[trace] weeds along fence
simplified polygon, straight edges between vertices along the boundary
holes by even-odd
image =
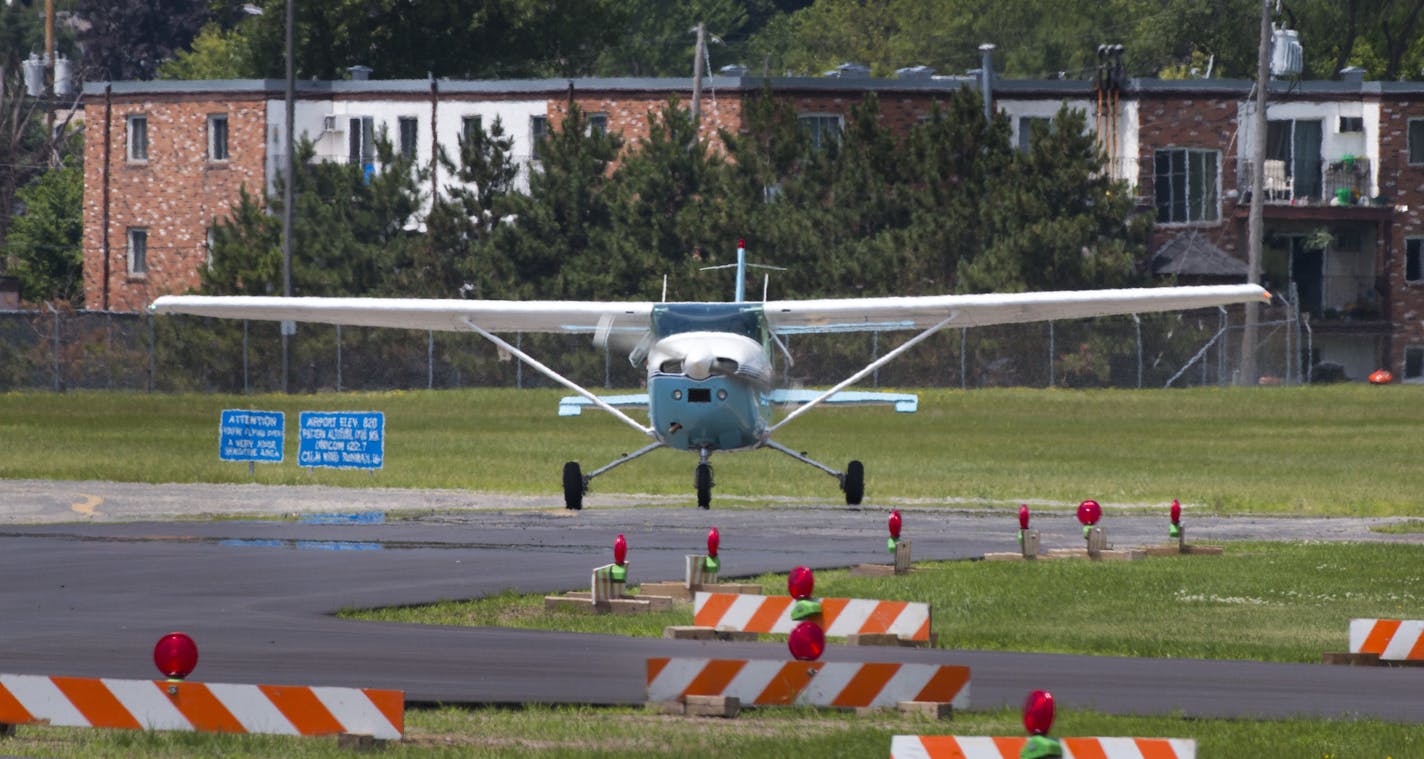
[[[1172,387],[1231,384],[1238,377],[1243,310],[1238,308],[945,330],[860,382],[861,386],[912,387]],[[0,390],[113,390],[163,392],[266,393],[282,389],[279,324],[129,313],[48,309],[0,312]],[[554,383],[474,334],[301,324],[291,338],[288,388],[295,393],[474,387],[552,387]],[[778,375],[786,386],[825,386],[839,381],[900,344],[908,334],[800,335],[784,340],[791,362],[779,348],[773,351]],[[627,388],[642,385],[643,371],[630,365],[625,351],[595,348],[587,337],[529,334],[512,336],[512,343],[588,387]],[[1289,385],[1309,380],[1300,320],[1291,307],[1264,308],[1258,340],[1258,369],[1263,376]]]

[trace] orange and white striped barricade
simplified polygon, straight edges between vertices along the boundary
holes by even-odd
[[[917,736],[897,735],[892,738],[891,759],[1018,759],[1027,737],[973,736]],[[1196,742],[1192,739],[1169,738],[1103,737],[1071,737],[1058,739],[1064,749],[1063,758],[1069,759],[1196,759]]]
[[[903,701],[950,703],[957,710],[969,706],[969,667],[921,664],[684,658],[651,658],[647,660],[647,700],[654,703],[684,701],[690,696],[736,697],[742,705],[802,705],[828,707],[892,707]]]
[[[852,635],[891,634],[905,640],[929,642],[931,633],[931,613],[928,603],[838,598],[824,598],[820,600],[822,610],[822,626],[827,637],[844,637]],[[770,596],[697,592],[694,599],[694,624],[723,631],[789,634],[796,624],[789,615],[795,599],[788,596]]]
[[[39,723],[59,726],[315,736],[346,734],[398,740],[403,736],[404,698],[403,691],[328,687],[223,684],[182,681],[157,681],[0,674],[0,723],[13,725]]]
[[[1424,621],[1412,620],[1369,619],[1351,619],[1349,633],[1351,654],[1378,654],[1380,661],[1424,661]]]

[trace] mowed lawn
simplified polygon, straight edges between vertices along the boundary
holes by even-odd
[[[1424,434],[1424,386],[1346,386],[1156,390],[1066,390],[1006,389],[922,391],[918,414],[897,414],[888,408],[829,408],[817,410],[791,423],[777,439],[837,468],[854,458],[866,463],[867,503],[904,499],[999,504],[1028,499],[1074,502],[1090,497],[1109,504],[1163,503],[1172,498],[1214,511],[1350,515],[1407,515],[1420,511],[1424,469],[1415,464]],[[244,482],[445,488],[557,495],[563,461],[579,460],[587,472],[647,442],[638,433],[596,410],[575,418],[558,418],[555,390],[476,389],[288,396],[174,395],[117,393],[13,393],[0,395],[0,477],[168,482]],[[296,464],[297,415],[304,410],[384,411],[388,441],[384,468],[376,473],[300,469]],[[841,497],[835,480],[773,451],[716,455],[717,498],[793,497],[837,501]],[[217,460],[218,414],[229,407],[287,412],[286,463],[258,466],[254,479],[245,465]],[[691,495],[693,456],[662,449],[595,480],[594,492]]]

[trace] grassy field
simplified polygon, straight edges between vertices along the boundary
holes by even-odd
[[[1407,515],[1419,511],[1424,469],[1414,464],[1424,432],[1424,417],[1411,411],[1424,403],[1424,386],[1347,386],[1126,391],[1020,390],[924,391],[919,414],[901,416],[883,408],[826,409],[793,422],[779,440],[838,467],[854,457],[866,462],[868,501],[966,499],[997,503],[1033,499],[1074,502],[1090,496],[1106,503],[1161,503],[1173,498],[1218,512],[1353,515]],[[0,477],[168,482],[250,482],[246,465],[217,461],[217,421],[222,408],[283,409],[288,415],[287,464],[258,466],[255,480],[264,483],[447,488],[556,495],[565,459],[596,467],[641,444],[639,435],[602,413],[562,419],[555,415],[558,391],[483,389],[475,390],[272,396],[11,393],[0,397]],[[376,410],[385,412],[388,437],[385,468],[377,474],[302,469],[295,466],[296,416],[301,410]],[[839,499],[837,487],[827,476],[771,452],[716,456],[718,495]],[[663,449],[595,481],[597,492],[688,495],[694,458]]]
[[[815,588],[820,596],[929,602],[940,647],[1168,658],[1204,658],[1319,663],[1324,652],[1347,650],[1349,619],[1356,617],[1418,618],[1424,614],[1424,599],[1413,590],[1421,585],[1424,545],[1233,543],[1222,557],[1161,557],[1132,562],[1044,561],[1031,564],[1008,562],[921,562],[910,576],[882,578],[852,576],[846,571],[817,571]],[[413,623],[518,627],[660,637],[665,626],[693,624],[691,604],[681,604],[672,611],[626,617],[543,611],[542,597],[509,593],[481,600],[343,613],[348,617]],[[768,595],[787,595],[785,575],[755,577]]]

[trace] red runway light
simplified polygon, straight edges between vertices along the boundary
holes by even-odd
[[[153,651],[153,658],[155,665],[164,676],[171,679],[184,679],[195,669],[198,658],[197,646],[191,637],[181,632],[172,632],[159,639]]]
[[[709,558],[717,558],[720,541],[720,533],[716,527],[712,527],[709,532],[707,538],[707,554]]]
[[[902,518],[899,510],[892,510],[889,516],[888,523],[889,533],[892,539],[899,540],[902,529]]]
[[[1023,720],[1025,728],[1031,735],[1046,735],[1051,729],[1055,714],[1054,699],[1050,692],[1043,690],[1034,690],[1028,695],[1023,708]]]
[[[1084,526],[1091,526],[1097,524],[1101,517],[1101,506],[1094,500],[1089,499],[1080,503],[1077,512],[1077,518]]]
[[[627,542],[623,534],[619,534],[615,540],[613,549],[615,565],[622,566],[626,563],[627,549]]]
[[[1029,528],[1030,511],[1026,504],[1021,504],[1018,513],[1018,518],[1021,531],[1022,530],[1028,530]]]
[[[819,658],[825,649],[825,635],[821,627],[814,622],[808,620],[802,622],[792,630],[788,637],[788,648],[793,658],[803,661],[813,661]]]
[[[1170,508],[1170,520],[1172,524],[1177,524],[1180,522],[1181,508],[1179,501],[1177,499],[1173,499]]]
[[[788,577],[788,592],[794,599],[810,599],[814,588],[814,576],[812,570],[804,566],[798,566],[791,571]]]

